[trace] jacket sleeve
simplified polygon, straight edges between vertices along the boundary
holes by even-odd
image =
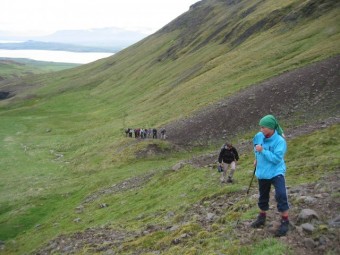
[[[258,145],[263,145],[265,136],[264,136],[262,132],[259,132],[254,136],[253,141],[253,149],[255,157],[256,160],[257,158],[257,154],[260,153],[256,151],[255,146]]]
[[[265,137],[262,132],[259,132],[254,136],[253,141],[253,145],[255,148],[255,145],[262,145],[264,142],[263,141]]]
[[[236,148],[233,148],[233,152],[235,156],[236,161],[240,160],[239,159],[239,156],[237,151]]]
[[[225,149],[221,149],[219,154],[218,161],[220,163],[222,163],[223,151]]]

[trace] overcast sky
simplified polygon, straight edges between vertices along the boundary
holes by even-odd
[[[142,31],[149,34],[154,32],[188,10],[190,6],[200,0],[1,0],[0,25],[0,31],[7,31],[17,35],[47,35],[59,30],[88,29],[110,27],[116,27],[134,30]]]

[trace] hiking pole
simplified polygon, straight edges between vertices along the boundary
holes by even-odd
[[[255,174],[256,170],[256,168],[255,166],[253,173],[249,186],[247,192],[248,195],[250,190]]]

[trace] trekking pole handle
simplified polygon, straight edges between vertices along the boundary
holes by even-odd
[[[247,192],[248,195],[250,190],[255,174],[256,170],[256,168],[255,166],[253,173],[249,186]]]

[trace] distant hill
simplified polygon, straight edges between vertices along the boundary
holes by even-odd
[[[38,61],[28,59],[6,58],[0,58],[0,81],[10,78],[16,77],[17,78],[29,74],[38,74],[51,72],[58,71],[78,66],[80,64],[61,63]]]
[[[66,30],[58,31],[50,35],[44,36],[28,37],[14,36],[4,31],[0,31],[0,41],[25,41],[25,44],[0,45],[3,50],[6,47],[27,47],[32,47],[42,49],[51,49],[55,50],[55,48],[69,49],[72,51],[97,51],[116,52],[125,48],[133,44],[146,37],[148,35],[137,31],[133,31],[117,28],[96,28],[98,29],[82,30]],[[44,43],[50,43],[48,44],[42,44]]]
[[[67,30],[57,31],[56,33],[43,37],[38,40],[42,41],[49,42],[70,43],[80,45],[91,46],[116,48],[121,49],[125,48],[130,45],[139,41],[148,35],[137,31],[131,31],[119,28],[97,28],[99,29],[81,30]]]
[[[0,43],[0,49],[15,50],[43,50],[60,51],[81,52],[114,52],[112,53],[119,51],[119,49],[105,48],[86,46],[70,44],[52,42],[30,41],[25,41],[27,42],[15,43]]]

